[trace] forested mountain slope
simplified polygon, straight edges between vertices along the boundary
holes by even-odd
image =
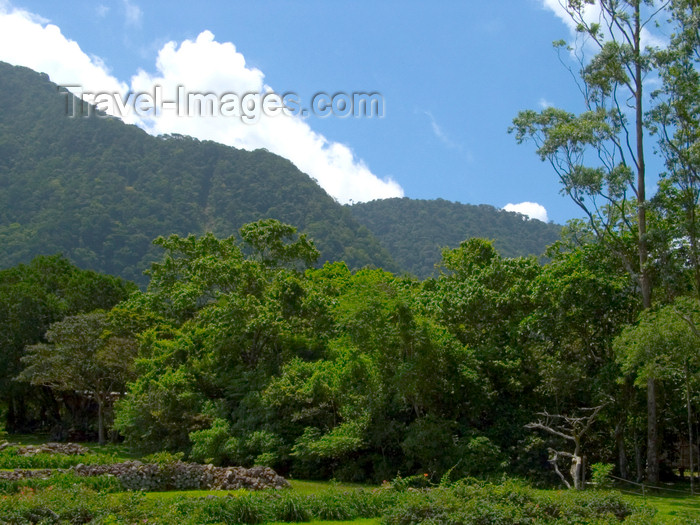
[[[350,207],[356,220],[373,232],[402,269],[421,277],[426,277],[434,271],[434,266],[440,259],[441,247],[455,248],[464,240],[471,237],[480,237],[494,240],[500,255],[511,257],[543,254],[547,246],[559,238],[561,227],[557,225],[529,219],[521,214],[503,211],[488,205],[471,205],[441,200],[422,200],[395,198],[356,204]]]
[[[234,234],[242,224],[269,217],[288,223],[309,234],[321,252],[320,262],[344,260],[352,269],[370,265],[393,271],[406,271],[422,277],[430,274],[443,246],[454,247],[469,237],[491,238],[503,256],[539,254],[558,237],[560,227],[525,219],[521,215],[499,211],[490,206],[473,206],[438,200],[391,199],[342,207],[317,184],[288,161],[263,149],[251,152],[179,135],[156,137],[113,118],[67,116],[67,96],[43,74],[0,62],[0,268],[10,267],[40,254],[62,253],[79,266],[116,275],[145,284],[143,272],[159,255],[151,241],[160,235],[212,232],[221,237]]]
[[[269,217],[288,223],[309,234],[321,252],[321,260],[345,260],[351,268],[372,265],[399,270],[371,233],[354,220],[349,210],[340,205],[311,179],[288,161],[263,149],[251,152],[182,136],[155,137],[113,118],[87,117],[69,118],[66,114],[66,97],[44,74],[0,62],[0,269],[28,261],[37,254],[63,253],[78,265],[144,283],[143,271],[159,256],[151,241],[160,235],[212,232],[219,236],[229,236],[245,223]]]

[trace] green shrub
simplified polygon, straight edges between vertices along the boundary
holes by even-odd
[[[237,523],[252,524],[263,523],[268,521],[267,507],[261,499],[249,494],[231,498],[213,498],[209,500],[211,504],[207,508],[205,515],[211,519],[225,523]]]
[[[182,460],[185,457],[183,452],[172,453],[168,451],[161,451],[143,457],[142,460],[145,463],[154,463],[164,465],[175,463]]]
[[[596,463],[591,465],[591,479],[596,484],[596,488],[601,489],[609,489],[612,485],[612,479],[610,476],[614,468],[614,464]]]
[[[74,485],[70,488],[48,487],[42,490],[37,490],[26,488],[17,495],[0,499],[0,515],[4,521],[0,523],[25,524],[41,523],[45,524],[62,523],[79,524],[93,522],[108,514],[110,509],[103,498],[99,497],[99,493],[85,486],[79,485]]]
[[[422,473],[424,474],[409,476],[404,478],[399,475],[391,482],[391,487],[395,490],[400,491],[404,491],[410,488],[426,488],[431,486],[431,481],[428,473]]]
[[[211,463],[215,465],[221,465],[232,464],[237,452],[239,446],[237,438],[231,436],[230,427],[227,421],[217,418],[213,422],[210,428],[193,432],[189,435],[192,445],[190,456],[192,460],[203,463]]]
[[[442,524],[448,524],[457,523],[449,516],[456,511],[458,504],[455,500],[449,501],[439,496],[436,491],[432,493],[408,493],[395,504],[385,512],[382,518],[382,523],[386,525],[407,525],[427,523]]]
[[[462,462],[459,466],[460,470],[466,475],[473,476],[481,476],[493,474],[503,471],[506,465],[504,456],[499,447],[492,442],[485,436],[476,436],[468,439],[463,439],[460,445],[460,458]]]
[[[278,436],[271,432],[263,430],[253,432],[246,436],[241,446],[242,457],[240,459],[242,464],[250,464],[258,466],[265,466],[272,467],[278,463],[280,458],[279,450],[282,448],[282,441]]]
[[[483,483],[471,484],[467,482],[458,483],[449,488],[441,487],[419,492],[408,492],[384,513],[383,523],[387,525],[404,525],[422,523],[450,525],[455,524],[500,524],[553,523],[618,523],[622,522],[642,524],[651,523],[655,511],[637,506],[618,493],[597,491],[589,492],[570,491],[560,492],[545,492],[535,491],[519,481],[506,481],[499,484]]]
[[[56,476],[48,486],[24,487],[15,493],[0,498],[0,523],[90,523],[109,525],[120,523],[176,523],[180,525],[239,523],[263,523],[271,521],[350,520],[382,516],[382,523],[389,525],[428,524],[439,525],[544,524],[618,524],[652,525],[655,511],[634,504],[619,493],[610,491],[537,491],[520,482],[507,480],[499,484],[462,481],[449,486],[397,491],[390,488],[367,490],[325,490],[312,495],[304,495],[288,491],[265,491],[224,496],[155,498],[139,492],[111,494],[105,498],[105,492],[112,490],[109,478],[101,480],[104,485],[86,486],[89,479],[66,476],[62,479]]]

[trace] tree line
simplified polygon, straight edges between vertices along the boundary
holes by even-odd
[[[288,225],[269,219],[243,226],[238,237],[219,239],[213,235],[158,238],[165,255],[151,268],[148,290],[135,290],[114,279],[118,293],[109,297],[114,306],[85,304],[84,311],[68,310],[41,336],[41,327],[24,337],[24,350],[11,354],[15,364],[2,383],[5,404],[20,386],[27,422],[8,421],[11,430],[80,429],[88,436],[114,437],[144,452],[183,451],[193,459],[221,464],[267,465],[297,477],[383,481],[401,472],[481,476],[504,472],[554,482],[551,451],[568,451],[566,439],[527,427],[543,413],[579,417],[590,407],[600,407],[581,447],[589,462],[616,463],[619,474],[633,478],[644,475],[645,466],[638,451],[645,449],[645,377],[653,371],[661,394],[660,447],[668,459],[663,465],[670,474],[678,443],[687,439],[687,407],[694,416],[700,367],[694,328],[699,320],[695,298],[686,295],[652,312],[643,310],[636,286],[622,264],[599,241],[575,247],[561,241],[550,250],[551,261],[543,265],[534,258],[501,258],[490,241],[471,239],[444,251],[438,277],[421,280],[376,269],[350,270],[342,261],[313,268],[318,252],[311,241]],[[39,259],[28,266],[0,272],[5,308],[26,284],[8,277],[19,271],[28,274],[47,260],[69,267],[64,258]],[[76,422],[73,398],[82,400],[85,417]],[[53,415],[43,412],[49,394],[57,408]],[[25,330],[34,324],[31,311],[25,310]],[[559,470],[568,471],[568,459],[560,455]]]

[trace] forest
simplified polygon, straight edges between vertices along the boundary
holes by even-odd
[[[568,2],[568,11],[580,31],[599,51],[576,72],[586,107],[579,115],[551,107],[516,114],[509,132],[552,168],[564,194],[579,206],[585,218],[569,221],[543,257],[501,255],[494,241],[473,236],[443,250],[433,274],[417,276],[371,264],[359,268],[341,259],[324,263],[313,235],[270,216],[245,223],[233,235],[173,233],[153,239],[154,253],[161,254],[146,272],[147,287],[81,267],[62,255],[42,255],[0,271],[0,400],[4,431],[11,435],[48,433],[52,440],[116,442],[145,457],[183,460],[218,467],[269,467],[290,480],[331,480],[389,488],[397,492],[354,492],[368,511],[334,515],[336,519],[383,516],[383,523],[604,523],[646,522],[612,493],[569,500],[562,508],[605,508],[598,516],[565,517],[531,487],[570,487],[576,493],[593,483],[602,490],[614,479],[651,485],[689,480],[693,491],[697,471],[700,397],[700,256],[698,214],[700,154],[700,15],[694,2],[677,0],[649,12],[650,2],[600,1],[602,25],[583,17],[584,2]],[[289,499],[295,514],[276,513],[203,522],[305,521],[323,515]],[[658,19],[673,30],[664,50],[641,47],[642,26]],[[663,173],[647,174],[644,159],[656,152],[664,162]],[[656,92],[646,94],[648,75],[658,76]],[[273,498],[257,504],[252,495],[245,505],[278,505]],[[559,53],[570,53],[565,42],[556,42]],[[211,513],[197,502],[191,512]]]

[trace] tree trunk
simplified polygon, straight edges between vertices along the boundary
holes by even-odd
[[[634,6],[635,12],[634,55],[637,59],[635,65],[635,125],[637,164],[637,193],[638,215],[638,246],[640,281],[643,309],[649,309],[652,303],[651,284],[647,264],[648,258],[646,214],[645,179],[643,101],[643,75],[641,41],[641,15],[640,8],[641,0],[636,0]],[[648,407],[647,477],[650,482],[657,483],[659,474],[658,451],[658,436],[656,416],[656,392],[653,378],[648,383],[647,399]]]
[[[694,495],[694,465],[693,442],[692,419],[692,414],[690,393],[689,372],[688,363],[686,359],[685,368],[686,403],[687,405],[687,418],[689,441],[689,451],[690,485],[691,495]]]
[[[620,477],[624,479],[629,479],[628,461],[626,456],[624,434],[624,430],[625,424],[623,419],[617,425],[615,431],[615,436],[616,446],[618,453],[618,465]]]
[[[656,384],[654,379],[650,378],[647,382],[647,426],[648,430],[647,439],[647,467],[646,476],[648,483],[657,484],[659,480],[658,439],[657,415],[656,396]]]
[[[105,444],[104,426],[104,411],[103,409],[104,401],[101,395],[99,393],[96,397],[98,408],[98,442],[101,446]]]
[[[583,490],[583,460],[580,454],[580,444],[578,439],[576,439],[575,444],[575,449],[572,458],[572,465],[570,471],[571,476],[574,483],[575,490]]]
[[[643,475],[642,452],[639,443],[637,433],[635,428],[633,435],[634,446],[635,454],[636,478],[637,484],[643,480]]]

